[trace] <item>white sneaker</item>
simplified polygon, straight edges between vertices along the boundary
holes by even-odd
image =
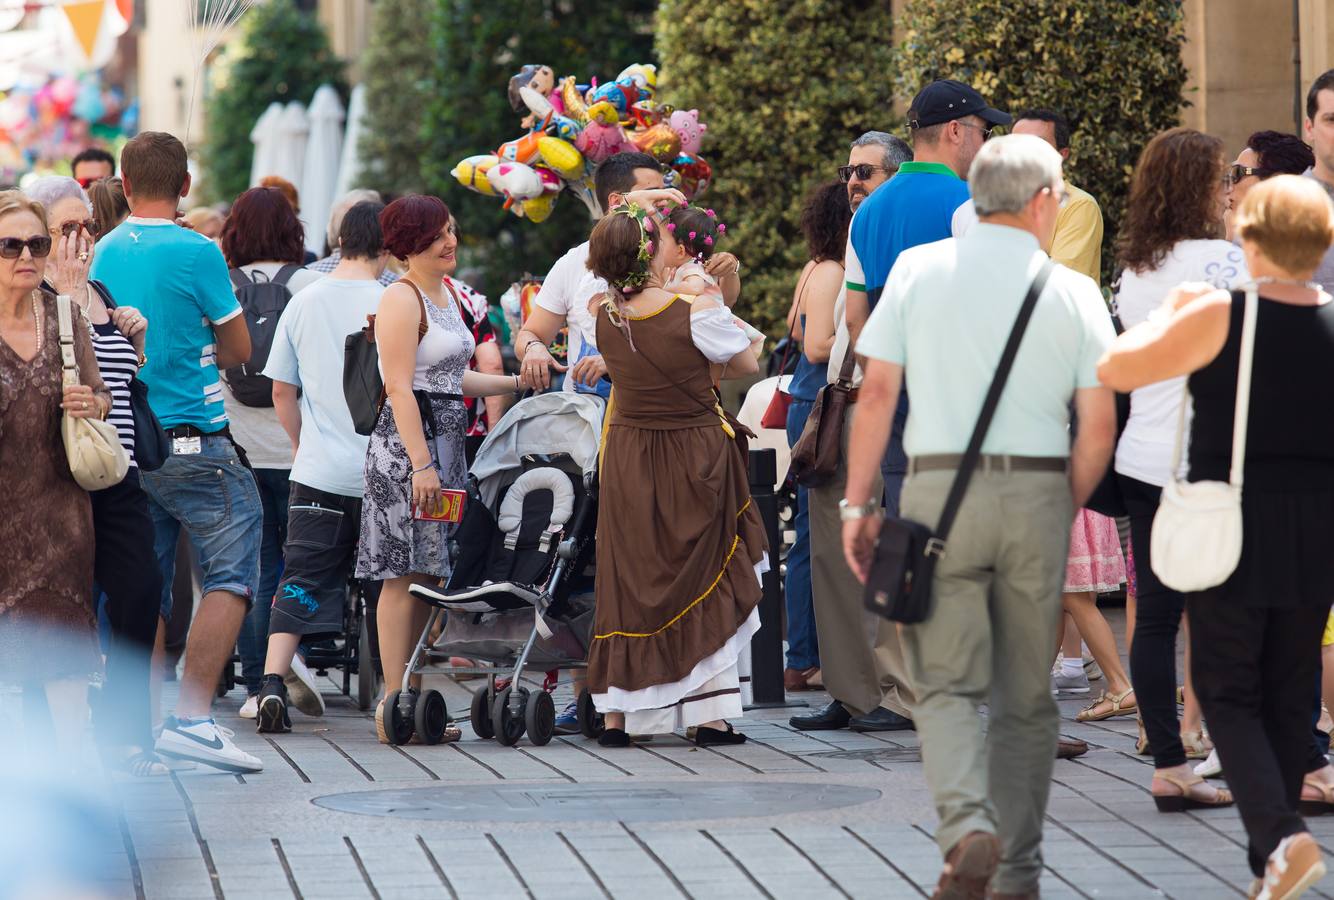
[[[307,716],[318,717],[325,713],[325,704],[315,681],[315,677],[298,653],[293,658],[290,670],[284,677],[290,703]]]
[[[256,719],[258,714],[258,699],[257,695],[249,695],[241,707],[238,713],[239,717],[246,719]]]
[[[182,725],[173,715],[165,718],[162,732],[156,742],[155,750],[160,755],[202,763],[229,772],[249,773],[262,771],[263,765],[259,759],[239,749],[231,740],[232,732],[216,725],[212,718],[192,725]]]
[[[1209,755],[1205,760],[1194,767],[1194,773],[1201,778],[1213,778],[1221,776],[1222,773],[1221,762],[1216,748],[1211,751]]]

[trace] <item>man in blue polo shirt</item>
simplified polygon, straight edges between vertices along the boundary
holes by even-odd
[[[138,308],[151,321],[140,377],[150,390],[149,402],[171,441],[171,453],[160,469],[141,475],[155,529],[155,550],[164,575],[163,616],[168,613],[178,535],[184,527],[203,567],[203,596],[191,625],[175,715],[165,717],[156,752],[237,773],[261,771],[262,761],[234,745],[228,732],[219,729],[209,713],[214,691],[257,587],[262,509],[254,478],[232,444],[222,400],[218,370],[243,363],[252,355],[248,328],[231,287],[227,266],[217,246],[202,236],[175,224],[177,204],[190,188],[186,150],[176,137],[162,132],[143,132],[125,145],[121,158],[124,189],[132,215],[99,242],[90,275],[104,283],[119,302]]]
[[[1011,124],[1009,114],[990,108],[978,92],[963,82],[939,79],[923,88],[912,101],[908,116],[915,159],[900,166],[897,175],[863,202],[851,222],[845,265],[847,288],[846,314],[851,346],[855,346],[861,329],[875,305],[895,262],[902,250],[951,237],[951,220],[956,209],[970,197],[966,177],[973,160],[994,126]],[[906,395],[900,397],[888,450],[882,464],[885,504],[889,515],[898,516],[899,493],[908,467],[902,441],[908,406]]]

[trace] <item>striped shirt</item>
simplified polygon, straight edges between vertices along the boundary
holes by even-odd
[[[130,405],[129,381],[139,372],[138,355],[130,341],[119,332],[112,323],[94,325],[93,347],[102,379],[112,395],[113,404],[107,420],[116,427],[119,437],[129,456],[131,466],[135,465],[134,450],[135,436],[133,416]]]

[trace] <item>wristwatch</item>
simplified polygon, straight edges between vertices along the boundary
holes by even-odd
[[[840,519],[845,522],[858,520],[880,514],[882,507],[876,499],[860,505],[849,504],[848,499],[844,498],[839,501],[838,506]]]

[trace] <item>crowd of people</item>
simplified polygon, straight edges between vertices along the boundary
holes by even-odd
[[[1236,805],[1248,833],[1253,898],[1294,898],[1324,875],[1323,857],[1300,816],[1334,811],[1321,647],[1334,645],[1334,565],[1322,542],[1334,533],[1334,432],[1312,409],[1334,387],[1334,70],[1309,87],[1304,136],[1258,131],[1234,159],[1219,139],[1182,127],[1152,137],[1134,169],[1106,302],[1099,200],[1066,179],[1072,127],[1059,110],[998,111],[964,83],[936,80],[911,100],[908,141],[874,130],[852,140],[846,165],[809,194],[799,223],[807,248],[788,314],[787,440],[796,446],[834,387],[843,392],[829,472],[798,487],[785,574],[787,690],[826,689],[832,702],[789,723],[798,730],[918,731],[945,863],[935,897],[1036,898],[1052,760],[1089,749],[1060,736],[1056,696],[1106,688],[1076,716],[1081,722],[1136,715],[1159,811]],[[520,391],[558,389],[603,398],[594,619],[583,689],[605,716],[604,747],[629,746],[634,736],[685,730],[698,745],[736,744],[763,574],[779,561],[749,496],[745,428],[720,406],[719,382],[758,372],[761,337],[733,313],[743,282],[719,212],[689,206],[651,155],[623,151],[598,166],[594,190],[605,215],[549,272],[513,344],[519,371],[506,374],[484,297],[457,278],[460,223],[438,197],[353,191],[334,205],[323,258],[308,253],[297,193],[277,178],[241,194],[226,210],[178,210],[191,188],[185,147],[171,134],[142,132],[116,158],[93,149],[75,159],[72,178],[49,176],[0,195],[0,484],[17,502],[0,527],[12,563],[0,569],[0,681],[21,684],[57,747],[78,745],[89,717],[89,680],[101,682],[91,720],[107,766],[131,777],[160,777],[182,761],[244,774],[262,767],[211,714],[220,673],[239,654],[246,697],[239,712],[265,734],[291,730],[291,708],[318,717],[325,703],[303,657],[313,643],[341,635],[349,577],[373,591],[379,662],[391,687],[401,680],[428,613],[408,589],[451,576],[451,525],[436,515],[447,492],[464,488],[471,456]],[[926,544],[934,566],[926,618],[900,625],[863,607],[883,521],[904,519],[933,529],[948,507],[953,527]],[[1181,548],[1169,539],[1206,490],[1233,498],[1238,559],[1204,586],[1183,591]],[[75,422],[110,422],[129,466],[122,480],[90,492],[75,481],[65,443]],[[371,322],[384,390],[369,434],[358,433],[344,388],[344,342]],[[200,581],[174,710],[158,709],[181,542]],[[1096,598],[1126,585],[1128,674]],[[556,718],[559,732],[579,730],[574,702]],[[1175,646],[1185,630],[1188,663],[1179,689]],[[565,364],[549,349],[563,329],[569,337]],[[1186,548],[1207,561],[1222,551],[1213,545]]]

